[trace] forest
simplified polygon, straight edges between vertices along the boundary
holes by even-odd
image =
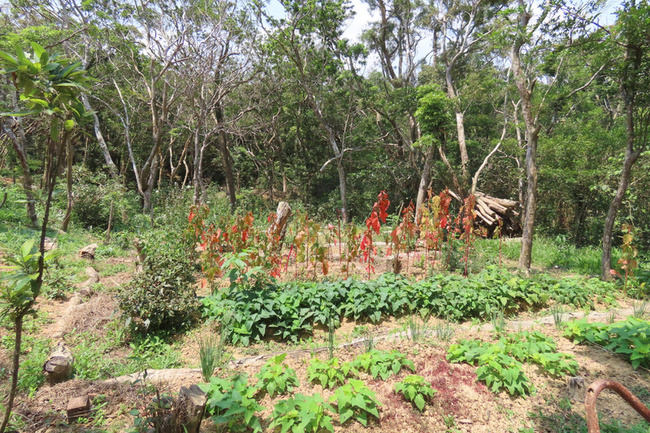
[[[632,408],[608,393],[600,396],[598,416],[589,402],[601,378],[615,380],[650,405],[650,309],[645,298],[650,291],[650,5],[649,1],[365,0],[47,0],[0,0],[0,393],[1,431],[207,432],[218,431],[388,431],[407,426],[408,431],[589,431],[624,432],[646,432],[649,427]]]

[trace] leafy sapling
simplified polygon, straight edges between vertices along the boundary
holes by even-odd
[[[395,391],[401,394],[409,401],[417,407],[419,411],[423,412],[427,401],[433,398],[433,397],[437,391],[431,387],[429,382],[425,381],[424,377],[417,375],[409,375],[404,378],[404,380],[396,383],[394,387]]]
[[[259,373],[254,376],[259,380],[255,386],[258,394],[262,393],[266,393],[272,398],[276,395],[290,392],[299,385],[295,370],[289,367],[283,362],[286,356],[286,353],[272,357],[262,368]]]
[[[370,390],[361,380],[351,379],[348,383],[337,389],[331,397],[329,401],[335,405],[339,418],[340,425],[342,425],[352,418],[359,422],[364,426],[368,426],[368,420],[373,417],[379,419],[378,407],[380,404],[376,399],[375,393]]]
[[[213,422],[218,425],[225,424],[228,431],[237,432],[249,431],[258,432],[262,432],[260,418],[255,414],[266,409],[263,406],[259,405],[255,399],[255,388],[249,386],[246,375],[237,375],[231,380],[222,379],[217,377],[212,377],[210,383],[200,387],[208,394],[208,400],[206,406],[207,412],[212,415]]]
[[[317,358],[313,358],[307,369],[308,380],[312,383],[318,383],[325,389],[331,389],[341,385],[350,377],[356,377],[358,374],[358,370],[350,363],[341,363],[338,358],[333,358],[327,361],[321,361]]]
[[[405,357],[407,356],[396,350],[392,350],[388,352],[374,349],[369,352],[359,355],[353,362],[353,366],[360,371],[365,371],[372,375],[375,379],[380,376],[382,380],[386,380],[392,375],[397,375],[404,366],[415,372],[415,367],[412,361]]]
[[[292,396],[288,399],[279,401],[275,406],[272,415],[272,420],[270,426],[273,429],[280,428],[281,433],[292,432],[300,432],[315,433],[321,430],[325,429],[333,433],[332,417],[325,415],[325,411],[334,412],[332,406],[325,402],[319,393],[309,397],[299,393]]]

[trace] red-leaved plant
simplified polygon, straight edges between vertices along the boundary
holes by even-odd
[[[373,233],[379,235],[381,223],[386,223],[386,218],[388,215],[387,210],[390,204],[388,197],[385,191],[381,191],[378,195],[378,199],[373,206],[370,216],[366,219],[366,229],[364,232],[361,242],[360,249],[363,255],[363,259],[366,264],[366,269],[368,273],[368,278],[370,278],[370,274],[375,272],[373,254],[376,254],[376,249],[373,243]]]

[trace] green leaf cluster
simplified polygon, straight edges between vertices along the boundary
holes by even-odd
[[[396,383],[394,388],[396,392],[401,393],[406,399],[414,404],[421,412],[423,411],[427,400],[431,399],[437,391],[431,387],[431,384],[425,380],[421,375],[409,375],[404,378],[404,380]]]
[[[392,375],[397,375],[404,366],[415,372],[415,367],[412,361],[407,358],[404,354],[396,350],[384,351],[374,349],[358,356],[353,360],[353,366],[360,371],[365,371],[372,375],[373,379],[381,376],[382,380],[386,380]]]
[[[478,380],[484,381],[493,393],[505,389],[512,395],[528,395],[535,389],[523,371],[523,363],[531,363],[538,364],[547,374],[557,377],[576,373],[578,366],[572,355],[558,353],[556,343],[550,338],[538,331],[524,331],[522,332],[501,337],[497,343],[486,343],[479,340],[463,340],[459,343],[451,345],[448,350],[447,359],[452,362],[467,362],[479,367],[476,372]]]
[[[217,377],[212,377],[210,383],[201,386],[208,396],[206,407],[215,424],[225,424],[229,431],[236,432],[242,432],[250,429],[254,432],[261,432],[262,428],[260,422],[260,418],[255,414],[265,409],[255,399],[256,388],[248,386],[247,375],[237,375],[231,380],[222,379]]]
[[[567,323],[564,332],[564,336],[571,338],[577,343],[587,342],[600,345],[606,349],[623,355],[628,358],[635,369],[642,366],[650,369],[650,322],[632,317],[630,317],[624,321],[611,324],[597,323],[588,323],[585,318]]]
[[[339,421],[341,425],[353,418],[364,426],[368,426],[368,420],[372,417],[379,419],[378,407],[380,404],[376,399],[375,393],[371,390],[360,380],[351,379],[348,383],[338,388],[330,398],[330,402],[334,404],[339,417]]]
[[[258,393],[267,393],[271,398],[278,394],[285,394],[292,391],[294,387],[300,386],[295,370],[290,368],[283,362],[286,357],[286,353],[272,357],[261,369],[259,373],[254,376],[258,379],[256,387]]]
[[[10,265],[3,269],[9,272],[3,272],[0,282],[0,316],[6,315],[13,321],[17,317],[29,313],[34,302],[40,293],[41,285],[38,281],[39,262],[40,254],[36,249],[35,245],[35,241],[32,239],[23,243],[17,255],[3,259]],[[45,267],[47,267],[47,263],[59,255],[60,253],[56,251],[51,251],[46,253],[43,258]]]
[[[52,116],[50,132],[53,140],[58,141],[62,127],[66,131],[71,131],[77,123],[85,122],[89,114],[78,99],[79,94],[86,90],[89,80],[80,62],[73,63],[54,54],[50,55],[39,43],[31,42],[33,53],[26,53],[20,45],[15,46],[15,55],[0,51],[0,73],[12,75],[14,85],[21,91],[20,98],[28,108],[24,111],[8,113],[2,115],[20,116],[44,114]]]
[[[356,377],[358,372],[351,363],[341,363],[338,358],[334,357],[326,361],[321,361],[317,358],[312,359],[307,369],[308,380],[312,383],[318,383],[325,389],[331,389],[341,385],[350,377]]]
[[[272,415],[271,428],[280,428],[281,433],[289,431],[294,432],[316,432],[325,429],[333,433],[332,418],[325,414],[325,409],[333,413],[333,408],[318,394],[308,397],[299,393],[292,396],[288,399],[279,401],[275,406]]]
[[[143,271],[137,274],[134,279],[119,292],[117,296],[120,308],[127,319],[131,330],[137,333],[145,333],[161,330],[178,331],[196,322],[200,317],[200,304],[196,297],[193,285],[195,280],[192,271],[192,265],[186,256],[178,251],[168,251],[154,256],[148,256],[145,262]]]

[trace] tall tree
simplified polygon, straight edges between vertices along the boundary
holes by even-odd
[[[344,21],[350,17],[350,9],[347,0],[326,1],[322,0],[280,0],[286,12],[286,17],[278,20],[265,14],[261,19],[262,25],[270,24],[274,30],[266,30],[271,44],[270,48],[291,65],[290,71],[291,77],[304,93],[306,102],[312,111],[324,134],[334,156],[325,163],[335,162],[338,175],[341,206],[343,219],[347,222],[349,215],[345,160],[345,155],[354,149],[345,146],[344,133],[340,123],[334,120],[336,109],[334,101],[328,99],[329,86],[338,87],[356,74],[351,70],[355,67],[354,60],[364,53],[361,46],[352,46],[342,37]]]
[[[632,168],[644,150],[648,149],[650,122],[650,96],[648,92],[650,85],[650,20],[650,4],[646,1],[629,0],[623,3],[615,25],[610,29],[603,29],[607,34],[607,42],[614,58],[612,78],[618,83],[620,96],[625,112],[626,140],[624,161],[616,192],[610,204],[604,226],[602,243],[603,251],[601,263],[601,279],[610,279],[612,240],[612,236],[616,218],[631,179]]]

